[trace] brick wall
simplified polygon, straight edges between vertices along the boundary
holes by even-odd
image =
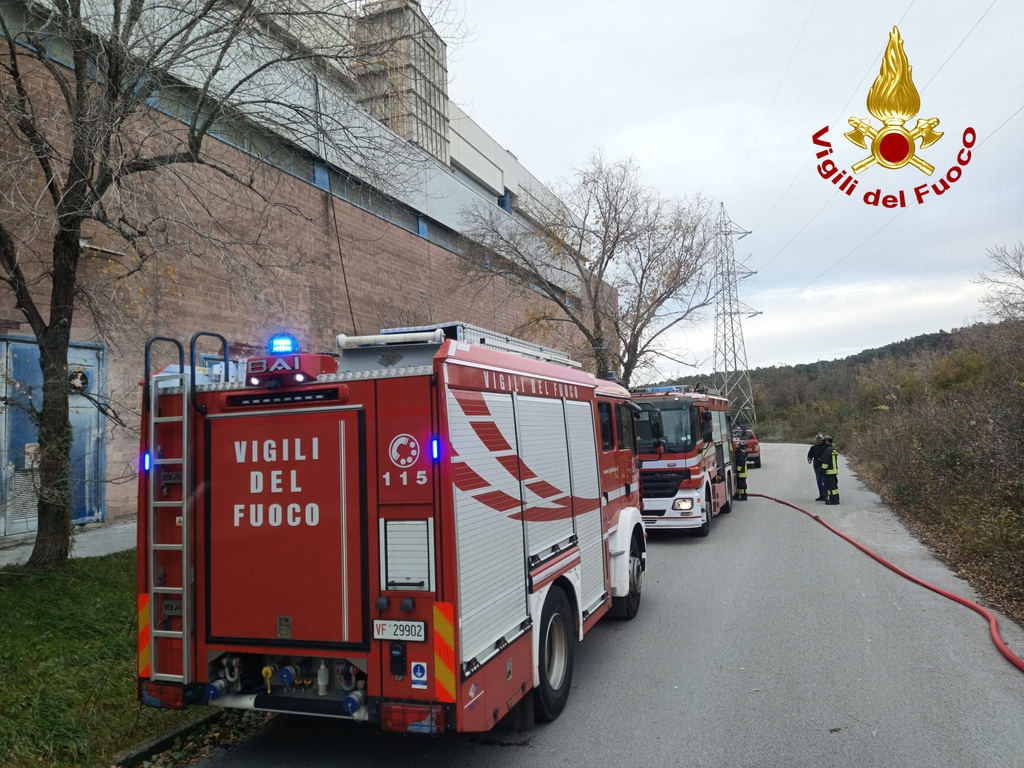
[[[118,419],[108,419],[107,450],[108,483],[106,494],[108,521],[135,515],[140,383],[144,375],[144,342],[157,334],[187,341],[196,330],[224,335],[234,350],[253,353],[277,330],[293,332],[306,350],[333,350],[336,333],[375,333],[382,327],[459,320],[510,334],[544,306],[539,296],[499,278],[466,284],[456,271],[459,256],[214,139],[206,140],[210,158],[242,177],[255,179],[252,192],[207,169],[188,166],[170,172],[129,178],[117,191],[135,213],[153,220],[145,264],[136,261],[124,241],[93,225],[82,233],[90,244],[78,274],[88,300],[76,310],[73,339],[107,343],[107,393]],[[0,184],[18,192],[0,199],[0,217],[16,234],[30,275],[44,274],[52,245],[52,214],[36,167],[17,136],[0,127]],[[31,335],[9,289],[0,285],[0,332]],[[46,279],[36,282],[36,297],[44,314],[49,289]],[[564,350],[569,339],[534,338]],[[158,114],[168,132],[180,130],[180,125]],[[124,259],[139,271],[128,275]],[[216,352],[214,345],[203,345],[203,351]],[[157,357],[157,366],[170,360]]]

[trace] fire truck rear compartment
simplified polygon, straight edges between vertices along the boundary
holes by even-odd
[[[310,413],[213,415],[206,422],[205,578],[207,633],[210,643],[278,647],[368,650],[368,600],[364,573],[366,521],[365,496],[365,422],[361,409],[327,408]]]

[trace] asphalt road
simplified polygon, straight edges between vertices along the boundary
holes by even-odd
[[[558,720],[529,732],[406,738],[345,722],[282,718],[237,747],[204,761],[203,766],[663,766],[923,768],[1024,767],[1024,676],[997,652],[981,616],[893,574],[800,512],[756,497],[714,520],[709,538],[698,538],[651,532],[649,569],[639,616],[633,622],[604,621],[580,644],[569,705]],[[974,592],[912,537],[895,517],[842,466],[840,508],[812,502],[816,490],[803,445],[763,445],[763,468],[751,471],[749,489],[804,506],[914,575],[973,600]],[[1024,656],[1024,629],[999,615],[1004,638],[1017,655]]]

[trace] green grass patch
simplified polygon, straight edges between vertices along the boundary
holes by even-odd
[[[89,766],[105,763],[116,753],[196,716],[196,711],[165,711],[140,706],[136,699],[136,634],[135,552],[124,552],[106,556],[71,560],[60,570],[32,574],[17,566],[0,569],[0,764],[7,766]]]

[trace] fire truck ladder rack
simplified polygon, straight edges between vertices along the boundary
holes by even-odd
[[[189,443],[188,414],[190,388],[184,361],[184,349],[179,341],[165,337],[153,337],[146,344],[146,377],[148,416],[148,435],[147,450],[151,460],[147,499],[147,585],[150,595],[150,625],[152,638],[171,638],[180,640],[182,652],[182,674],[162,673],[157,643],[152,643],[150,680],[188,683],[190,666],[191,604],[188,583],[191,567],[187,543],[191,534],[187,510],[189,482],[189,464],[186,458]],[[181,583],[176,585],[157,585],[156,572],[156,555],[162,551],[179,552],[181,557]],[[168,342],[176,347],[179,361],[176,372],[151,373],[151,348],[154,342]],[[181,457],[163,457],[157,441],[157,426],[166,423],[180,423],[182,453]],[[157,603],[169,598],[181,600],[181,630],[158,629]],[[175,513],[181,520],[181,543],[162,543],[157,541],[157,516]],[[173,468],[181,471],[181,501],[162,501],[157,499],[158,488],[162,485],[164,468]],[[182,400],[180,416],[158,416],[158,401],[162,390],[179,390]]]
[[[523,357],[540,360],[574,368],[582,368],[581,364],[575,361],[565,352],[461,322],[455,321],[430,325],[404,328],[382,329],[381,336],[386,337],[393,334],[421,333],[441,330],[446,338],[451,338],[467,343],[511,352]]]

